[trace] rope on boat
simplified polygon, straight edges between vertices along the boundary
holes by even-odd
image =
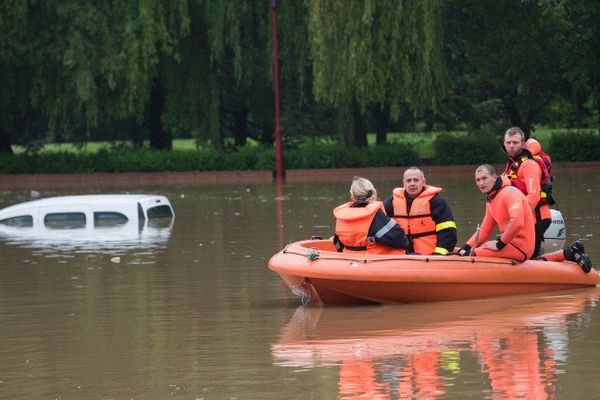
[[[339,260],[344,261],[357,262],[365,264],[369,263],[393,261],[413,261],[433,263],[436,262],[452,262],[463,263],[467,261],[473,264],[475,263],[484,264],[505,264],[516,265],[521,263],[514,260],[500,260],[496,261],[486,260],[477,260],[472,257],[461,257],[460,259],[443,257],[429,258],[430,257],[420,258],[407,256],[399,257],[388,257],[384,259],[372,259],[358,258],[322,256],[317,248],[311,248],[308,252],[303,253],[287,250],[287,245],[283,252],[285,254],[292,254],[307,257],[310,261],[323,260]]]

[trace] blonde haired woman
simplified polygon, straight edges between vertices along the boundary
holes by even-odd
[[[409,243],[405,233],[399,225],[391,218],[387,216],[383,210],[382,202],[377,199],[377,192],[370,180],[360,177],[354,177],[350,189],[350,195],[351,201],[336,207],[333,211],[336,221],[335,235],[333,239],[336,249],[340,252],[364,252],[372,254],[404,254]]]

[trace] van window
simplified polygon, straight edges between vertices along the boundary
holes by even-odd
[[[173,215],[171,209],[168,205],[162,205],[153,207],[147,209],[148,218],[157,218],[172,217]]]
[[[126,224],[129,220],[124,214],[116,212],[94,212],[94,227],[110,227],[115,226],[122,225]]]
[[[17,216],[8,218],[1,220],[0,219],[0,224],[1,224],[13,227],[32,227],[33,225],[33,219],[31,215],[24,215],[20,216]]]
[[[86,217],[84,213],[78,212],[64,212],[62,213],[51,213],[47,214],[44,218],[44,223],[46,227],[53,229],[71,229],[84,228],[86,224]]]

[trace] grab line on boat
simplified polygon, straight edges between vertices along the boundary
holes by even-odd
[[[361,259],[341,257],[331,257],[323,256],[319,253],[317,253],[318,257],[310,256],[316,254],[311,252],[303,253],[284,249],[283,254],[292,254],[307,257],[310,261],[325,260],[339,260],[365,263],[370,263],[392,261],[414,261],[437,262],[458,262],[460,263],[465,262],[464,256],[459,259],[442,257],[436,258],[428,258],[404,257],[400,258],[396,257],[391,257],[380,259],[367,259],[361,258]],[[505,264],[516,265],[521,263],[514,260],[509,260],[503,261],[499,259],[498,261],[482,260],[476,260],[473,258],[469,258],[468,261],[473,264],[475,263],[484,264]]]

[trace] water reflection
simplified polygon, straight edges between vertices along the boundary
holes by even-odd
[[[283,328],[278,342],[271,346],[274,365],[306,369],[326,366],[339,368],[338,390],[340,399],[391,399],[447,397],[454,392],[464,394],[471,391],[473,386],[480,386],[473,393],[496,399],[532,398],[537,399],[553,398],[556,393],[558,377],[566,371],[569,355],[569,337],[573,335],[581,336],[588,325],[592,309],[596,306],[600,293],[599,287],[539,296],[518,296],[499,299],[462,302],[357,308],[298,308],[289,323]]]
[[[174,223],[174,218],[157,218],[150,220],[144,220],[138,224],[131,221],[120,226],[102,227],[94,229],[42,229],[4,226],[0,224],[0,239],[8,244],[29,249],[36,249],[42,253],[66,253],[70,252],[85,253],[102,252],[109,251],[113,254],[121,254],[133,249],[142,249],[165,248],[168,243]]]

